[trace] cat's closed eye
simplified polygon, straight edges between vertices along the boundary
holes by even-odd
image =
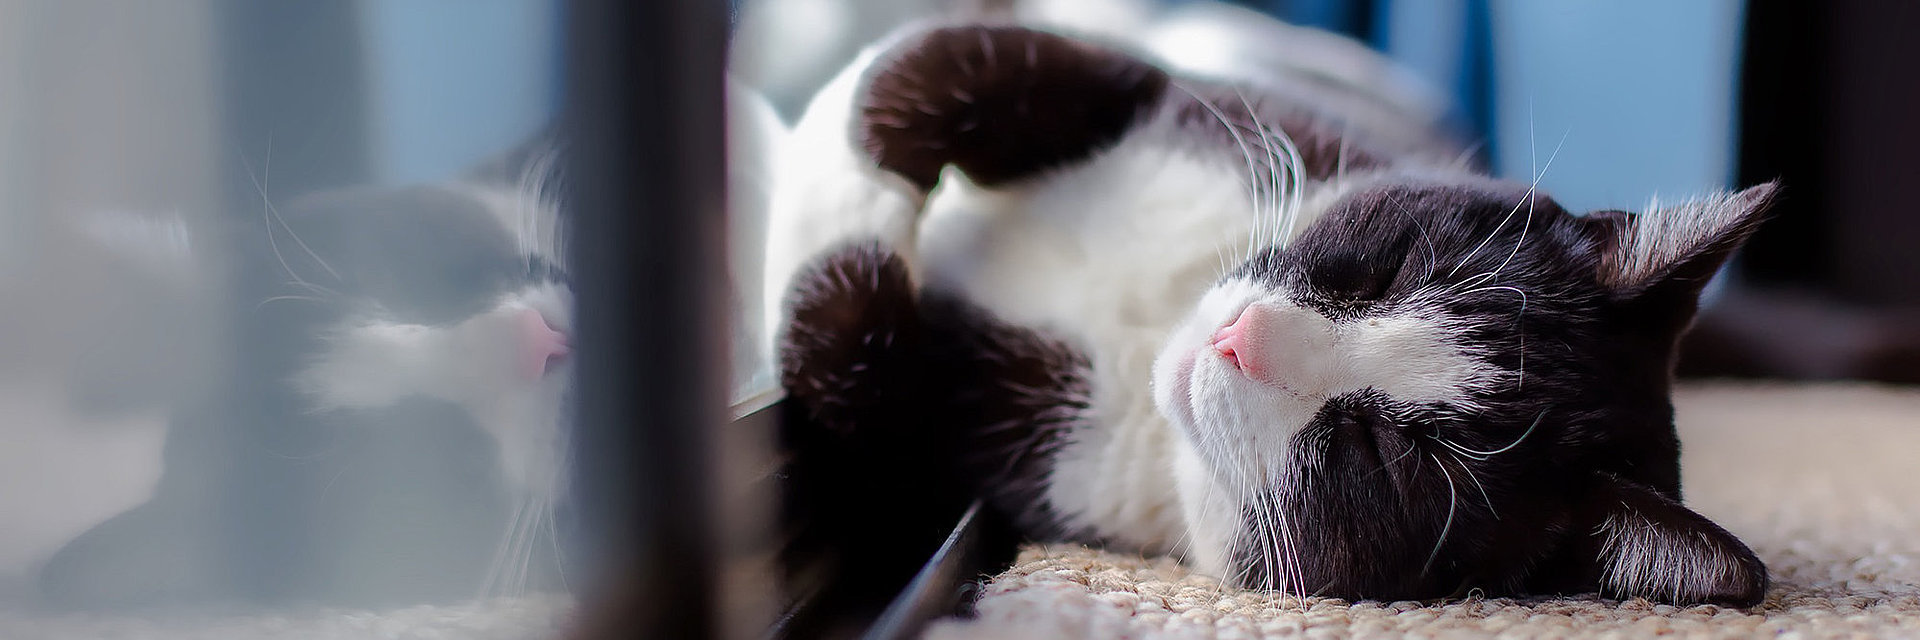
[[[1337,308],[1351,310],[1382,300],[1400,272],[1400,263],[1354,255],[1321,260],[1307,267],[1307,280],[1315,302]]]

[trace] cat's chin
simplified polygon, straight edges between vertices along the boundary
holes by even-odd
[[[1156,407],[1216,482],[1246,488],[1266,484],[1285,461],[1288,440],[1313,414],[1319,403],[1248,376],[1231,357],[1215,349],[1213,336],[1255,302],[1271,295],[1264,288],[1243,280],[1228,280],[1212,288],[1162,347],[1155,362],[1152,388]]]
[[[1211,352],[1208,336],[1222,324],[1229,320],[1262,292],[1256,287],[1243,281],[1228,281],[1209,290],[1182,323],[1173,330],[1155,358],[1151,388],[1155,404],[1160,413],[1188,437],[1194,437],[1199,424],[1198,395],[1202,381],[1197,378],[1208,373],[1202,369],[1209,359],[1219,357]]]

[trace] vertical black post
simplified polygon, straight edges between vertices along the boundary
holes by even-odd
[[[585,543],[597,573],[581,635],[590,637],[699,638],[716,634],[716,537],[711,476],[712,432],[723,424],[724,298],[723,196],[725,3],[646,0],[571,0],[568,4],[567,136],[571,211],[578,215],[569,234],[578,305],[580,430],[576,442],[583,515],[592,532]]]

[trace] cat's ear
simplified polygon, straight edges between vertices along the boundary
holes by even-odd
[[[1677,330],[1691,321],[1700,291],[1728,258],[1757,228],[1779,190],[1778,182],[1770,182],[1735,193],[1718,194],[1638,214],[1610,211],[1593,212],[1582,218],[1600,253],[1599,283],[1618,301],[1633,304],[1643,319],[1662,329]]]
[[[1605,596],[1621,598],[1641,597],[1680,605],[1707,603],[1752,607],[1762,601],[1769,582],[1765,566],[1740,540],[1700,514],[1647,487],[1609,474],[1601,474],[1587,505],[1592,522],[1599,588]]]

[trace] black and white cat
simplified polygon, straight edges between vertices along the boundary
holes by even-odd
[[[1765,567],[1737,538],[1682,505],[1670,389],[1675,342],[1692,320],[1701,286],[1757,225],[1773,185],[1635,212],[1571,214],[1531,186],[1478,175],[1429,123],[1397,117],[1360,87],[1301,72],[1231,82],[1177,74],[1116,48],[1015,26],[915,28],[870,49],[819,94],[793,132],[771,208],[768,272],[768,311],[791,409],[787,435],[801,510],[861,522],[922,517],[911,505],[955,505],[978,493],[1022,535],[1179,556],[1233,584],[1302,594],[1386,600],[1586,592],[1680,603],[1757,604],[1769,584]]]

